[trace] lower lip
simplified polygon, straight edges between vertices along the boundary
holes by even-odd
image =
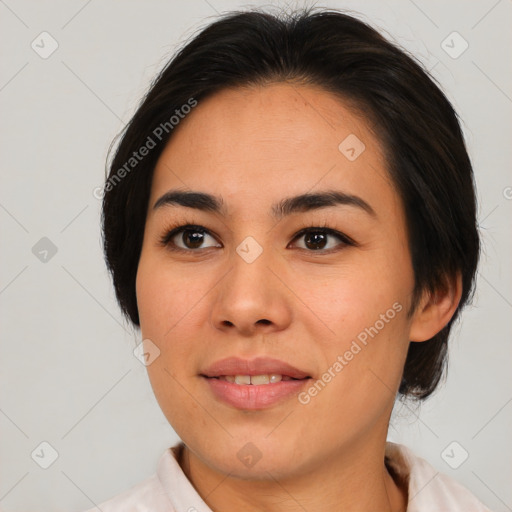
[[[248,410],[255,410],[267,408],[279,402],[299,393],[302,388],[310,381],[310,379],[290,380],[273,383],[258,385],[242,385],[215,378],[211,378],[203,377],[209,385],[214,395],[222,401],[236,408]]]

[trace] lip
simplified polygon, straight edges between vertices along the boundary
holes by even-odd
[[[256,410],[265,409],[297,395],[303,387],[307,385],[311,379],[309,374],[282,361],[270,358],[259,358],[248,360],[232,357],[216,362],[202,372],[201,376],[217,399],[235,408],[245,410]],[[241,385],[218,379],[219,376],[232,375],[253,375],[278,374],[290,377],[297,380],[287,380],[273,383],[258,385]]]
[[[302,379],[311,376],[304,371],[300,370],[281,360],[265,357],[261,357],[249,360],[235,357],[230,357],[216,362],[200,373],[207,377],[216,377],[228,375],[247,375],[251,376],[267,374],[278,374],[296,379]]]

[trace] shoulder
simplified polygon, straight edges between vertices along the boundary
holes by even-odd
[[[171,504],[156,474],[155,474],[127,490],[84,512],[132,512],[167,511],[173,511]]]
[[[153,475],[122,493],[84,512],[174,512],[178,511],[211,512],[211,510],[201,498],[183,472],[178,462],[179,456],[183,448],[184,443],[180,442],[174,446],[166,450],[160,458],[156,471]]]
[[[408,505],[407,512],[427,512],[433,510],[437,510],[445,512],[492,512],[484,505],[467,489],[455,480],[448,476],[438,471],[425,460],[417,456],[405,446],[388,442],[386,446],[386,456],[392,469],[403,481],[407,482],[408,494]]]

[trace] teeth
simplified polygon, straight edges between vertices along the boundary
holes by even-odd
[[[269,375],[261,375],[257,376],[252,376],[250,380],[251,382],[251,384],[256,385],[269,384],[270,380],[270,379]]]
[[[251,378],[250,376],[240,375],[236,375],[235,378],[235,383],[241,385],[243,384],[246,385],[251,383]]]
[[[234,376],[230,375],[218,377],[222,380],[225,380],[231,383],[235,383],[239,385],[263,385],[280,382],[282,380],[289,380],[291,378],[277,374],[265,374],[261,375],[254,376],[244,375],[238,375]]]

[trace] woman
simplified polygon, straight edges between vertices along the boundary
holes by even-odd
[[[280,17],[257,11],[230,13],[209,26],[185,46],[160,73],[126,129],[116,151],[104,189],[103,216],[105,254],[121,309],[141,331],[148,374],[160,407],[182,442],[162,455],[155,476],[99,506],[103,512],[127,510],[226,511],[488,511],[468,490],[435,470],[403,446],[385,442],[395,397],[423,400],[433,392],[442,376],[451,326],[471,296],[479,252],[473,173],[456,115],[450,103],[421,66],[363,22],[339,12],[310,10]]]

